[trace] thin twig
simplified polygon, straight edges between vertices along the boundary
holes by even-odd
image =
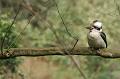
[[[76,41],[74,45],[70,51],[71,52],[66,51],[66,52],[70,58],[73,62],[76,67],[77,68],[84,79],[87,79],[85,75],[82,70],[81,70],[79,65],[76,59],[71,55],[70,56],[70,52],[71,54],[74,49],[78,41],[79,40],[72,36],[72,35],[68,30],[66,25],[61,15],[57,4],[55,0],[53,0],[55,4],[59,15],[66,30],[69,36],[75,39]],[[63,46],[63,45],[62,44],[62,46]]]
[[[15,22],[18,15],[22,7],[21,6],[20,4],[18,10],[19,11],[17,11],[15,16],[10,26],[8,26],[6,31],[5,35],[1,41],[2,41],[1,48],[1,52],[3,55],[3,50],[5,38],[8,37],[9,33],[7,32],[10,31],[12,27]]]
[[[64,26],[69,36],[76,40],[77,40],[79,39],[73,36],[72,35],[69,31],[68,32],[67,26],[64,21],[60,12],[57,4],[55,0],[53,0],[57,9],[59,15]]]
[[[21,35],[25,30],[32,20],[32,18],[35,16],[32,16],[28,21],[28,22],[25,26],[21,31],[18,36],[17,36],[12,40],[14,40],[9,46],[7,49],[7,51],[11,50],[9,49],[12,48],[14,43],[16,43],[18,39],[19,39]]]

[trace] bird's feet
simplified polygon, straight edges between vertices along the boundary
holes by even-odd
[[[102,54],[99,48],[98,50],[97,48],[96,53],[100,55]]]
[[[96,51],[95,50],[93,47],[90,47],[88,48],[92,51]]]
[[[96,51],[97,54],[101,54],[101,53],[100,49],[97,49],[90,47],[91,52],[92,51]]]

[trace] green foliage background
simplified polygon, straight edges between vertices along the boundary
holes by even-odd
[[[11,19],[8,19],[8,15],[6,14],[4,14],[0,16],[0,40],[1,38],[0,42],[0,46],[1,46],[3,41],[1,40],[4,39],[4,37],[6,34],[7,31],[8,35],[9,36],[5,37],[5,40],[3,45],[3,49],[6,48],[6,49],[9,48],[9,45],[13,46],[11,47],[15,47],[19,46],[15,43],[13,43],[14,38],[18,35],[17,34],[14,27],[16,26],[14,24],[13,27],[9,30],[7,30],[8,26],[10,26],[10,25],[12,21]],[[8,77],[4,76],[8,74],[8,72],[12,73],[16,73],[16,65],[17,67],[20,62],[20,60],[18,60],[15,58],[11,58],[9,59],[1,59],[0,62],[0,79],[5,79]]]
[[[86,36],[88,32],[89,31],[85,29],[85,27],[90,25],[90,24],[93,20],[97,19],[103,22],[103,27],[105,34],[106,32],[108,43],[108,48],[115,49],[119,49],[120,47],[119,42],[120,44],[120,25],[120,15],[115,2],[113,1],[115,0],[56,0],[57,3],[61,14],[68,29],[72,36],[79,38],[78,46],[84,46],[84,47],[88,46]],[[53,0],[45,0],[47,1],[41,0],[29,0],[29,3],[32,4],[33,10],[37,11],[38,15],[34,17],[32,21],[22,33],[20,38],[16,40],[20,42],[14,43],[13,47],[29,47],[34,48],[38,47],[42,47],[61,46],[59,47],[72,46],[75,41],[74,39],[70,37],[66,31],[65,27],[62,22],[55,6]],[[77,60],[80,62],[80,66],[83,71],[87,77],[89,79],[119,79],[120,68],[119,66],[120,64],[119,59],[105,59],[100,57],[86,56],[76,56]],[[52,74],[52,78],[50,79],[82,79],[82,77],[79,73],[78,71],[68,57],[54,56],[50,56],[52,57],[44,57],[50,62],[59,64],[59,69],[55,72]],[[22,0],[15,0],[17,1],[10,0],[6,0],[6,2],[3,0],[0,1],[1,7],[0,14],[0,38],[4,35],[5,31],[5,28],[10,25],[12,19],[18,7],[18,4],[22,2]],[[23,9],[19,15],[16,22],[10,32],[10,35],[9,40],[15,41],[13,38],[21,32],[27,23],[29,21],[27,21],[30,17],[31,13],[27,10]],[[15,68],[18,66],[18,63],[20,59],[12,58],[14,59],[2,60],[0,62],[0,70],[4,70],[3,69],[4,66],[10,68],[10,66]],[[55,36],[51,30],[51,28],[55,28],[54,29],[59,37],[59,38],[64,44],[64,46],[59,44],[59,43]],[[120,1],[116,0],[117,4],[120,5]],[[11,63],[9,67],[8,63]],[[3,76],[6,73],[2,73]],[[42,3],[41,1],[45,2],[46,3]]]

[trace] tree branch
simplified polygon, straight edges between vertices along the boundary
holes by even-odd
[[[3,55],[1,52],[0,55],[0,59],[5,58],[17,57],[22,56],[32,56],[30,57],[39,56],[47,56],[56,55],[60,55],[64,56],[65,55],[69,55],[65,52],[70,52],[71,48],[67,48],[63,49],[65,48],[62,49],[58,47],[50,47],[48,48],[12,48],[8,51],[4,50],[4,51]],[[69,54],[72,55],[81,55],[88,56],[86,55],[91,56],[100,56],[106,58],[120,58],[120,52],[119,52],[120,50],[107,49],[103,49],[98,52],[100,53],[96,53],[99,51],[92,51],[87,47],[77,47],[73,50],[74,51]]]

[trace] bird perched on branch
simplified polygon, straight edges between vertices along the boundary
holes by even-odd
[[[97,20],[93,21],[93,22],[90,27],[85,27],[90,30],[89,31],[89,32],[87,36],[89,46],[91,49],[98,50],[103,48],[107,48],[107,43],[106,36],[102,29],[102,23],[100,21]]]

